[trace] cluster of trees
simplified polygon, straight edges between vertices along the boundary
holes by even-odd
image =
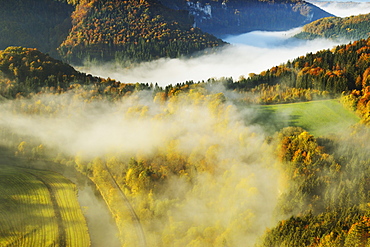
[[[331,97],[330,93],[327,91],[322,91],[308,88],[308,89],[297,88],[283,87],[279,84],[270,86],[265,84],[261,84],[250,90],[250,93],[244,93],[245,95],[243,101],[251,103],[260,104],[275,104],[288,103],[309,101],[314,100],[327,99]],[[249,97],[251,92],[254,97]],[[243,96],[243,93],[240,94]]]
[[[367,88],[370,84],[370,54],[370,39],[356,41],[347,45],[338,46],[330,50],[322,50],[315,54],[311,53],[257,74],[250,74],[248,78],[242,77],[236,81],[231,78],[210,79],[199,82],[188,81],[174,85],[169,85],[163,88],[156,84],[128,83],[122,83],[109,78],[105,79],[91,76],[77,71],[67,64],[52,58],[48,55],[34,49],[18,47],[10,47],[0,52],[0,70],[1,74],[0,95],[7,98],[13,98],[19,95],[26,96],[33,93],[46,92],[52,92],[56,93],[82,86],[88,87],[93,96],[114,99],[120,98],[135,91],[151,90],[155,99],[166,100],[180,93],[188,93],[191,85],[197,84],[205,90],[211,91],[221,85],[227,89],[237,92],[242,101],[261,104],[286,103],[316,99],[323,99],[340,95],[344,92],[354,91],[350,95],[344,94],[343,102],[351,100],[351,109],[356,110],[358,107],[360,116],[366,117]],[[363,105],[357,107],[358,102]]]
[[[10,46],[20,46],[36,48],[69,62],[80,63],[85,59],[110,60],[116,59],[121,60],[147,61],[161,57],[177,57],[224,44],[223,41],[192,26],[193,20],[186,11],[178,11],[164,7],[160,2],[151,0],[143,1],[119,1],[115,0],[111,1],[47,0],[22,0],[4,2],[0,11],[0,49],[4,49]]]
[[[0,95],[7,98],[13,98],[19,95],[26,96],[31,93],[37,93],[43,90],[41,88],[51,88],[58,91],[65,90],[77,81],[81,84],[92,84],[99,81],[99,79],[76,71],[74,68],[67,64],[53,58],[48,55],[43,53],[38,50],[33,48],[13,47],[8,47],[8,48],[0,52],[0,74],[1,78],[0,89]]]
[[[370,14],[364,14],[362,15],[352,16],[343,18],[337,17],[329,17],[320,19],[310,23],[304,26],[302,30],[299,34],[295,35],[296,38],[302,39],[306,39],[325,38],[337,40],[344,40],[342,39],[350,40],[367,39],[370,35],[370,28],[368,24],[370,20]]]
[[[38,50],[33,48],[13,47],[10,47],[0,52],[0,96],[7,98],[26,97],[34,94],[43,93],[51,93],[56,94],[71,90],[89,90],[91,97],[118,98],[135,91],[148,90],[153,90],[156,92],[161,89],[158,85],[148,84],[125,84],[109,78],[105,79],[91,76],[77,71],[69,65],[59,60],[54,59],[48,55],[43,53]]]
[[[129,151],[108,146],[106,155],[97,156],[85,153],[78,148],[71,153],[66,153],[51,143],[44,141],[42,146],[39,139],[15,134],[9,135],[11,131],[0,128],[1,140],[6,137],[18,143],[14,147],[18,154],[25,158],[40,159],[50,159],[61,164],[80,171],[93,181],[107,203],[120,230],[120,238],[124,246],[140,246],[140,234],[136,233],[135,217],[139,218],[148,245],[161,246],[222,246],[226,244],[237,247],[242,239],[248,239],[256,230],[252,223],[260,213],[253,203],[245,203],[246,196],[252,201],[263,201],[260,197],[263,192],[256,189],[252,163],[259,160],[267,166],[261,169],[269,170],[270,163],[266,161],[263,155],[256,156],[254,152],[267,152],[268,144],[264,144],[263,140],[255,137],[256,133],[234,118],[233,107],[225,104],[225,97],[222,93],[212,94],[204,93],[204,89],[197,84],[189,86],[189,93],[173,95],[167,102],[157,102],[153,99],[149,104],[139,97],[128,97],[113,102],[108,106],[115,107],[116,118],[125,118],[132,120],[151,123],[153,128],[162,125],[166,129],[172,129],[171,124],[175,121],[174,130],[176,134],[167,136],[164,132],[154,131],[153,135],[161,136],[160,145],[154,147],[153,152],[139,148],[134,151]],[[29,99],[16,99],[11,104],[11,111],[17,113],[30,116],[34,119],[43,118],[52,119],[62,111],[66,111],[68,116],[82,115],[93,108],[96,112],[96,105],[107,103],[104,99],[95,98],[90,100],[85,100],[86,94],[77,91],[71,98],[71,92],[52,97],[42,97],[46,95],[36,95]],[[152,142],[151,138],[144,136],[142,142]],[[236,207],[231,211],[227,205]],[[192,121],[201,117],[203,121]],[[130,206],[135,213],[129,213]],[[191,112],[184,114],[184,109]],[[224,218],[219,215],[230,215]],[[188,214],[190,219],[184,219]],[[109,122],[107,127],[114,123]],[[203,207],[208,208],[205,212]]]
[[[343,95],[342,94],[341,101],[347,108],[356,112],[361,118],[361,122],[366,125],[370,125],[370,102],[369,104],[370,96],[369,87],[366,87],[366,88],[360,91],[361,90],[353,90],[351,93]]]
[[[369,156],[365,149],[367,148],[366,141],[369,133],[368,129],[357,129],[352,136],[340,137],[331,137],[316,139],[303,130],[295,128],[289,128],[281,131],[279,135],[278,153],[284,164],[282,169],[285,170],[288,189],[286,193],[282,195],[280,205],[277,209],[278,214],[293,215],[289,218],[280,221],[277,226],[267,231],[261,241],[259,246],[363,246],[368,246],[370,234],[369,227],[369,219],[370,209],[368,204],[369,198],[368,192],[370,179],[368,166]]]
[[[259,74],[251,74],[249,78],[241,80],[236,83],[232,83],[228,85],[228,89],[234,89],[241,90],[253,88],[260,84],[274,85],[279,84],[290,87],[307,89],[309,88],[323,91],[327,91],[333,94],[338,94],[356,89],[361,90],[368,86],[369,80],[368,76],[370,63],[370,38],[360,40],[344,45],[337,46],[331,50],[322,50],[314,54],[309,53],[279,66],[276,66]]]
[[[151,60],[162,57],[176,57],[193,53],[204,49],[218,46],[224,44],[224,42],[211,35],[202,32],[200,29],[192,27],[192,18],[188,15],[186,11],[178,11],[166,8],[158,2],[149,0],[141,1],[132,1],[134,0],[122,1],[112,0],[110,1],[87,1],[76,6],[76,10],[72,13],[72,19],[73,27],[68,36],[59,47],[59,51],[62,57],[70,62],[79,63],[85,59],[110,60],[117,60],[122,61],[126,60],[137,61],[142,61]]]
[[[255,139],[256,134],[236,121],[233,107],[225,103],[225,94],[208,93],[213,81],[208,84],[188,82],[169,87],[156,95],[149,104],[138,97],[123,97],[113,101],[112,107],[129,99],[129,106],[121,105],[117,114],[130,119],[140,119],[145,122],[152,122],[154,127],[162,123],[175,121],[178,116],[194,116],[196,120],[201,116],[207,127],[198,130],[192,125],[189,139],[197,138],[196,145],[184,142],[186,130],[180,126],[176,126],[182,134],[163,139],[160,146],[156,147],[153,152],[138,149],[134,154],[123,149],[119,152],[110,151],[106,155],[86,158],[83,153],[76,149],[74,155],[63,153],[52,145],[14,134],[9,137],[9,130],[1,129],[1,137],[14,138],[16,154],[33,159],[50,159],[63,165],[77,169],[94,181],[108,204],[119,228],[121,241],[128,246],[138,246],[140,241],[135,217],[139,219],[148,243],[158,246],[184,246],[188,244],[203,246],[238,246],[238,240],[255,231],[253,222],[260,216],[254,208],[236,207],[247,199],[255,202],[261,199],[261,191],[251,185],[252,177],[238,175],[257,160],[266,174],[276,165],[281,172],[281,194],[275,213],[280,222],[260,239],[259,246],[348,246],[365,245],[369,238],[369,221],[368,192],[370,188],[368,161],[370,157],[367,151],[368,130],[357,129],[348,137],[329,136],[324,138],[316,138],[301,128],[291,127],[284,129],[261,143]],[[70,91],[76,96],[64,98],[61,92],[57,101],[35,95],[28,101],[16,100],[11,108],[13,112],[38,116],[55,116],[63,109],[76,113],[86,111],[97,103],[105,103],[105,97],[95,97],[98,93],[92,94],[83,88]],[[191,210],[200,210],[195,226],[190,219],[184,220],[182,214],[187,205],[193,205]],[[194,201],[198,203],[205,201],[217,218],[207,218],[201,209],[194,209]],[[277,151],[270,159],[280,161],[275,163],[270,160],[261,160],[249,151],[271,155],[270,148]],[[225,221],[221,215],[231,213],[233,221]],[[167,99],[157,100],[166,90]],[[234,205],[233,210],[225,206],[225,201]],[[135,213],[133,217],[126,207],[132,207]],[[216,137],[223,141],[217,143]],[[200,219],[206,217],[206,223]],[[189,112],[182,114],[185,109]]]

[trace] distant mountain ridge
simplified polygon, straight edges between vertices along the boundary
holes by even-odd
[[[239,34],[251,31],[259,30],[268,31],[277,31],[286,30],[297,27],[318,19],[325,17],[334,16],[311,4],[301,0],[276,0],[272,1],[252,0],[167,0],[161,0],[162,3],[170,8],[189,11],[190,14],[194,16],[194,25],[209,33],[222,37],[223,36],[233,34]]]
[[[197,1],[175,0],[171,1],[167,0],[60,0],[0,0],[0,45],[0,49],[4,49],[9,46],[20,46],[36,48],[53,56],[74,64],[82,63],[85,59],[101,61],[147,61],[164,57],[173,58],[191,54],[209,48],[219,47],[226,43],[212,35],[220,37],[229,34],[234,34],[257,30],[286,30],[325,16],[331,15],[314,6],[299,0],[271,1],[247,0],[205,0]]]

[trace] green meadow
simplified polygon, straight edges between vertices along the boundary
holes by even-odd
[[[0,164],[0,246],[86,246],[90,246],[90,240],[86,223],[77,199],[77,195],[76,186],[70,181],[58,173],[33,169],[22,168],[9,165]]]
[[[319,101],[315,101],[286,104],[267,105],[257,106],[257,115],[248,121],[262,125],[267,133],[271,134],[285,127],[292,126],[301,127],[317,137],[338,133],[345,131],[352,125],[360,121],[359,117],[353,112],[346,109],[336,100],[323,100]]]

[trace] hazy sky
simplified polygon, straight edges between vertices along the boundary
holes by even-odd
[[[336,43],[326,40],[300,41],[288,39],[298,32],[300,28],[282,32],[270,32],[256,31],[236,36],[229,37],[224,40],[232,44],[216,53],[188,59],[160,59],[156,61],[143,63],[138,66],[127,69],[113,64],[105,64],[104,66],[79,68],[78,69],[91,74],[107,78],[110,77],[125,83],[157,83],[161,86],[183,82],[190,80],[196,81],[206,80],[210,78],[232,77],[236,80],[241,76],[248,76],[249,73],[259,73],[272,67],[286,62],[291,59],[304,55],[309,52],[315,52],[324,49],[330,49],[340,43]],[[366,10],[367,5],[370,13],[370,3],[362,3],[350,8],[344,8],[346,15],[353,15]],[[341,8],[334,2],[325,7],[331,13],[342,16],[343,11],[343,7]],[[318,6],[323,2],[317,2]]]
[[[326,11],[336,16],[341,17],[345,17],[353,15],[366,14],[370,13],[370,4],[369,0],[351,0],[351,2],[349,2],[342,0],[336,0],[328,2],[329,1],[309,0],[306,1],[316,5]],[[345,6],[341,3],[346,2]]]

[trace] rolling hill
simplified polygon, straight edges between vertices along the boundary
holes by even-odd
[[[93,181],[108,207],[119,230],[118,239],[127,246],[184,246],[194,244],[202,246],[240,246],[244,243],[254,243],[259,236],[262,247],[278,246],[282,243],[292,246],[353,246],[357,243],[365,243],[369,238],[369,207],[368,203],[369,177],[368,133],[366,127],[346,128],[358,120],[351,110],[362,112],[366,119],[369,115],[369,40],[361,40],[349,44],[307,55],[236,82],[231,79],[210,80],[206,82],[188,82],[161,88],[153,85],[120,83],[110,79],[95,78],[77,71],[70,66],[34,49],[18,47],[10,47],[0,52],[1,88],[10,93],[1,103],[0,142],[25,160],[51,160],[66,169],[76,170]],[[33,216],[41,209],[28,201],[48,197],[55,181],[58,188],[65,188],[71,185],[57,183],[53,173],[25,169],[17,170],[2,166],[5,179],[2,188],[16,200],[15,213],[30,209]],[[50,238],[59,241],[69,234],[67,227],[63,227],[54,219],[39,217],[41,227],[37,228],[31,221],[18,234],[28,241],[48,242],[35,233],[50,229]],[[3,241],[14,242],[10,236],[18,222],[3,215],[1,219],[6,225]],[[315,99],[315,97],[340,97],[345,106],[351,106],[349,111],[334,100],[327,100],[275,105],[268,102],[292,102]],[[30,184],[31,192],[16,194],[13,190]],[[233,104],[254,99],[262,105],[252,107],[248,104]],[[44,207],[46,214],[51,215],[53,202],[45,199],[49,207]],[[13,202],[8,197],[3,200],[5,206]],[[25,180],[17,184],[18,176]],[[61,202],[70,196],[63,195]],[[277,93],[276,101],[270,99]],[[266,197],[273,203],[266,204]]]
[[[343,18],[337,17],[329,17],[320,19],[308,24],[303,27],[302,32],[298,33],[295,37],[301,39],[305,39],[326,38],[336,40],[354,40],[365,39],[370,36],[370,28],[369,24],[370,18],[370,14],[365,14],[361,15],[353,16]]]
[[[231,1],[184,1],[130,0],[126,1],[112,0],[90,0],[86,1],[60,0],[35,0],[17,1],[1,0],[2,8],[0,12],[0,49],[4,49],[9,46],[22,46],[30,48],[35,48],[71,63],[78,64],[86,60],[104,61],[109,60],[137,62],[151,60],[163,57],[178,57],[191,54],[209,48],[219,47],[226,43],[212,35],[221,36],[246,32],[253,30],[284,30],[301,25],[317,19],[331,15],[308,3],[301,1],[278,1],[270,2],[254,0],[246,1],[235,0]]]
[[[72,22],[73,26],[67,37],[62,43],[58,49],[61,56],[67,61],[74,63],[80,63],[85,59],[94,60],[143,61],[157,59],[161,57],[178,57],[182,55],[188,55],[198,51],[222,45],[224,42],[217,38],[201,31],[200,29],[192,27],[192,19],[186,11],[180,11],[167,8],[157,1],[151,0],[140,1],[134,0],[125,1],[114,0],[110,1],[89,1],[78,4],[75,10],[72,14]]]

